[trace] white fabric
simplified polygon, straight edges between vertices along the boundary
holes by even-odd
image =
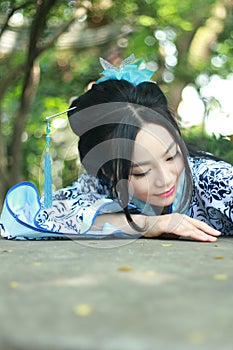
[[[91,228],[95,220],[96,216],[108,212],[117,212],[122,211],[118,203],[110,198],[110,193],[106,186],[102,186],[99,180],[84,173],[73,185],[59,190],[53,196],[53,207],[49,209],[43,209],[43,200],[39,198],[36,188],[30,183],[19,184],[10,190],[6,198],[1,218],[2,226],[2,236],[11,239],[28,239],[57,238],[77,236],[99,237],[100,238],[113,234],[125,236],[112,226],[107,223],[104,227],[102,232],[92,231]],[[187,214],[191,217],[196,218],[205,222],[211,226],[221,231],[223,235],[233,235],[233,166],[222,161],[218,162],[210,159],[198,158],[190,158],[189,161],[192,173],[194,186],[192,199]],[[131,207],[141,212],[142,206],[144,215],[155,215],[150,205],[133,200]],[[182,193],[178,191],[177,197],[173,204],[174,208],[177,204]]]

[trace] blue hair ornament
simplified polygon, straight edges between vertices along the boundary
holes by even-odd
[[[102,58],[100,58],[100,62],[101,66],[105,69],[100,73],[104,76],[97,80],[95,84],[98,84],[105,81],[113,79],[114,80],[125,80],[131,83],[136,86],[137,85],[143,82],[145,82],[150,81],[150,77],[151,78],[155,72],[147,69],[140,69],[141,60],[135,62],[135,56],[136,55],[132,54],[124,60],[122,62],[119,68],[116,67],[107,61]]]
[[[44,204],[45,208],[49,208],[52,207],[52,171],[51,166],[50,147],[50,139],[51,141],[50,132],[50,122],[48,119],[46,122],[46,148],[45,152],[44,171]]]

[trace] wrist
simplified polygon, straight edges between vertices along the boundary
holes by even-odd
[[[163,228],[164,225],[163,220],[164,222],[163,216],[143,216],[143,222],[142,224],[145,229],[144,236],[147,237],[157,237],[164,233]]]

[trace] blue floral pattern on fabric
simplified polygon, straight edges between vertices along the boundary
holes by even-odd
[[[189,158],[190,165],[193,177],[193,196],[191,201],[188,215],[205,222],[216,229],[220,230],[225,235],[229,235],[233,234],[233,167],[229,164],[222,161],[215,161],[210,159],[200,158]],[[80,178],[73,186],[62,189],[53,195],[54,204],[52,209],[41,211],[37,218],[37,222],[41,227],[59,232],[66,232],[81,233],[83,223],[88,215],[94,216],[93,205],[102,199],[111,198],[107,187],[102,186],[97,179],[84,173]]]
[[[223,235],[233,235],[233,167],[229,164],[222,161],[215,161],[210,159],[200,158],[190,158],[190,162],[193,178],[193,195],[189,211],[189,216],[205,222],[216,229],[222,232]]]
[[[106,186],[102,186],[99,180],[84,173],[73,185],[59,190],[53,196],[53,204],[52,208],[41,210],[37,216],[36,219],[38,226],[51,231],[58,232],[76,234],[80,234],[86,231],[85,219],[89,216],[88,221],[92,222],[93,217],[98,208],[104,204],[103,199],[109,198],[109,193]]]
[[[2,235],[9,239],[44,239],[61,238],[67,235],[97,235],[104,237],[114,232],[114,226],[111,230],[99,232],[90,231],[96,216],[100,214],[118,212],[122,210],[117,201],[112,200],[108,188],[102,184],[98,179],[87,174],[83,174],[73,185],[62,189],[53,194],[53,206],[48,209],[44,208],[43,203],[43,198],[38,198],[38,202],[32,197],[29,208],[26,206],[28,202],[29,194],[35,195],[35,191],[29,183],[15,189],[11,191],[11,204],[16,203],[22,203],[13,214],[26,225],[30,226],[18,235],[10,223],[8,231],[4,230]],[[225,162],[202,158],[189,158],[189,162],[193,179],[193,193],[189,208],[187,215],[191,217],[205,222],[216,229],[221,231],[222,235],[233,235],[233,166]],[[135,212],[142,212],[135,202],[132,208]],[[148,212],[142,211],[147,215],[153,215],[148,209]],[[35,228],[35,232],[31,233],[30,228]],[[17,202],[14,198],[22,198]],[[24,204],[22,194],[24,194],[25,204]],[[4,228],[4,221],[1,226]],[[10,215],[7,210],[6,215]]]

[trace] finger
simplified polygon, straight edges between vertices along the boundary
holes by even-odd
[[[174,214],[166,215],[167,221],[167,223],[165,227],[165,232],[173,233],[177,235],[184,235],[184,237],[188,231],[189,235],[195,233],[193,232],[198,232],[217,237],[222,234],[220,232],[214,229],[205,223],[197,219],[191,218],[188,216],[183,214],[175,213]]]
[[[180,232],[180,236],[186,238],[190,238],[198,241],[207,242],[215,242],[217,239],[217,237],[207,234],[193,226],[193,228],[190,224],[189,227],[184,228],[184,226]]]
[[[203,233],[202,231],[194,231],[190,233],[188,233],[186,237],[192,238],[192,239],[204,242],[215,242],[217,239],[217,237]]]
[[[217,237],[221,235],[221,232],[213,228],[204,222],[197,219],[192,218],[188,217],[187,216],[187,220],[193,224],[196,227],[200,230],[204,232],[209,235],[216,236],[218,236]]]
[[[196,219],[191,218],[185,215],[180,215],[179,220],[179,221],[180,222],[176,222],[175,233],[183,237],[190,238],[200,241],[203,241],[208,242],[206,241],[212,242],[216,241],[218,236],[219,236],[220,232],[212,228],[208,225],[207,224]],[[177,217],[176,216],[176,221],[177,221]]]

